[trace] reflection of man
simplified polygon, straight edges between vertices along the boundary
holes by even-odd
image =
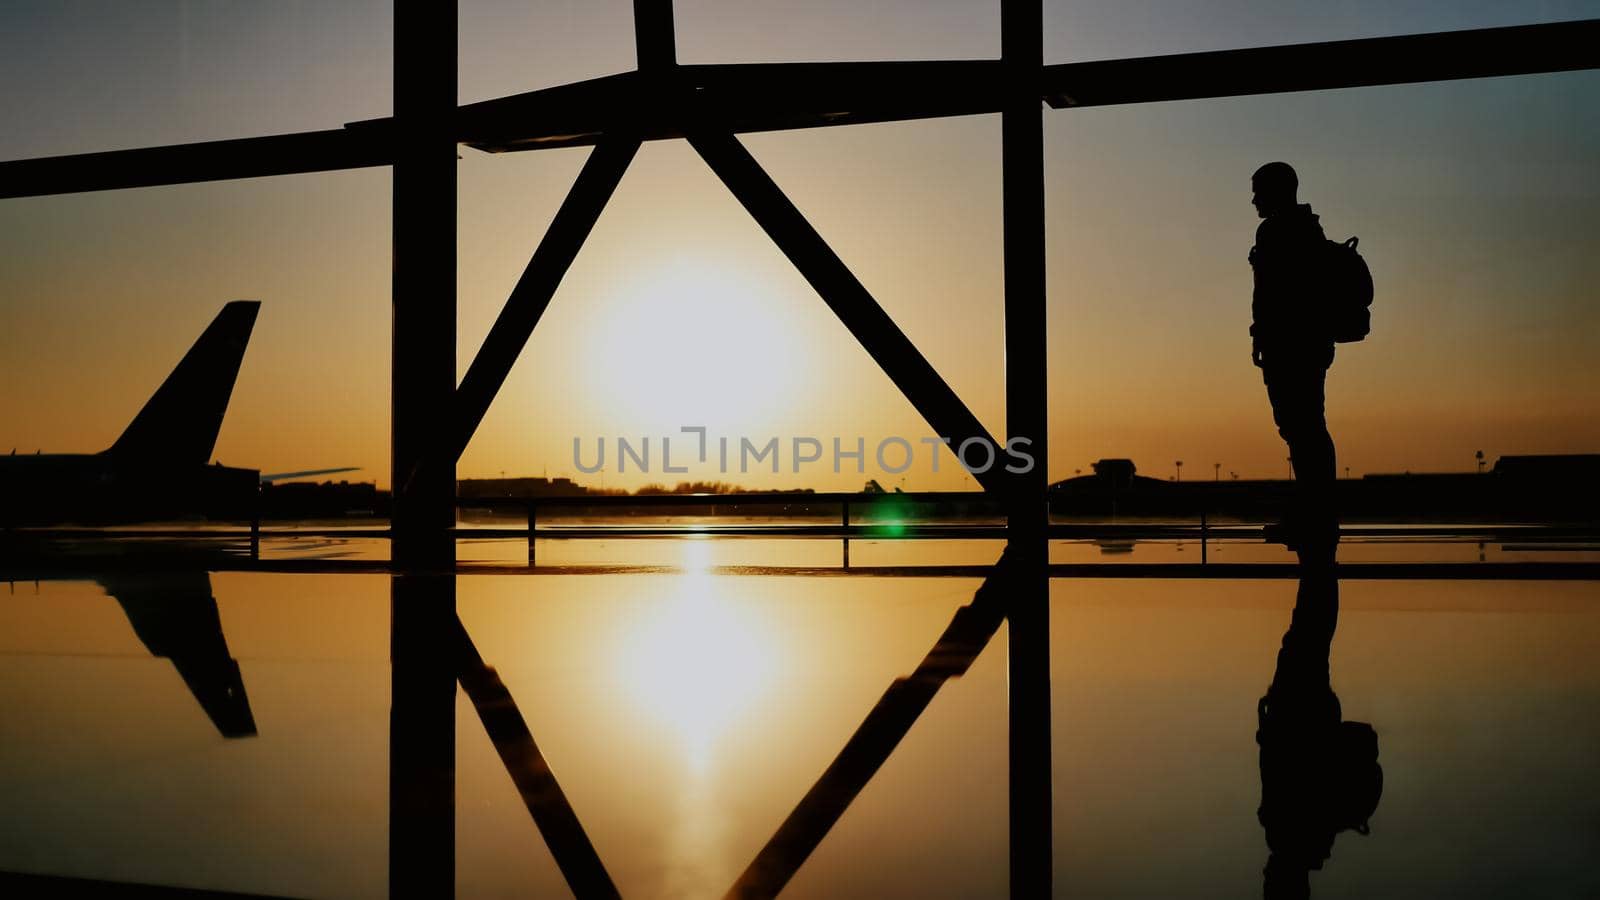
[[[1322,867],[1331,854],[1336,834],[1350,828],[1365,834],[1382,789],[1382,773],[1377,761],[1377,737],[1370,724],[1342,721],[1341,705],[1331,686],[1329,658],[1338,613],[1338,590],[1331,545],[1302,553],[1299,589],[1290,627],[1285,633],[1271,686],[1258,705],[1262,797],[1258,817],[1264,829],[1270,854],[1264,872],[1264,896],[1270,900],[1310,897],[1309,873]]]
[[[1262,166],[1252,177],[1253,204],[1262,220],[1249,256],[1254,275],[1252,342],[1252,361],[1261,368],[1278,431],[1288,445],[1296,482],[1298,507],[1285,521],[1285,540],[1292,544],[1306,534],[1323,534],[1332,526],[1336,461],[1334,444],[1325,423],[1325,377],[1334,355],[1334,345],[1318,305],[1319,261],[1326,244],[1317,214],[1297,200],[1298,176],[1287,163],[1275,162]]]

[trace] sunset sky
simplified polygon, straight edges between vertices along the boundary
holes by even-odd
[[[1108,456],[1132,457],[1145,475],[1197,477],[1286,477],[1288,469],[1249,350],[1250,173],[1266,160],[1289,160],[1331,238],[1358,235],[1378,286],[1372,337],[1341,349],[1329,379],[1329,417],[1341,460],[1353,473],[1471,469],[1474,454],[1600,452],[1600,295],[1600,73],[1587,72],[1303,94],[1045,112],[1052,481]],[[350,465],[388,486],[389,170],[347,172],[0,201],[0,451],[93,452],[109,445],[225,300],[250,297],[264,304],[214,456],[222,462],[274,471]],[[677,434],[679,426],[705,425],[713,436],[866,438],[869,471],[720,475],[713,462],[681,476],[606,471],[606,487],[716,477],[755,487],[851,488],[876,475],[869,450],[883,436],[933,433],[684,142],[645,145],[460,464],[459,475],[575,475],[571,442]],[[391,113],[391,3],[17,2],[0,11],[0,160],[326,128]],[[999,117],[981,117],[746,136],[743,141],[995,435],[1004,431]],[[1046,61],[1054,62],[1600,17],[1600,2],[1106,2],[1046,2]],[[683,63],[996,57],[999,3],[916,0],[769,2],[678,0],[678,57]],[[588,151],[583,149],[494,155],[461,150],[458,367],[463,373]],[[461,0],[461,100],[473,101],[633,68],[630,2]],[[946,455],[936,475],[924,453],[902,481],[907,490],[974,488]]]

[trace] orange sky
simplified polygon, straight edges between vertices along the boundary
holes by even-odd
[[[1600,379],[1592,362],[1600,223],[1600,76],[1586,73],[1311,94],[1046,113],[1052,479],[1068,477],[1101,456],[1132,456],[1147,474],[1169,476],[1182,458],[1186,477],[1288,474],[1249,349],[1249,172],[1266,159],[1290,159],[1331,236],[1359,235],[1378,284],[1372,338],[1341,350],[1329,381],[1329,416],[1344,464],[1355,471],[1471,469],[1474,454],[1600,451],[1600,428],[1590,410]],[[362,465],[355,477],[387,483],[389,228],[386,169],[0,202],[0,384],[0,451],[92,452],[108,445],[225,300],[254,297],[264,304],[215,456],[268,471]],[[869,450],[882,436],[902,435],[920,449],[907,489],[974,487],[946,455],[936,475],[918,439],[932,433],[688,147],[673,141],[644,147],[458,468],[460,475],[573,474],[572,439],[660,437],[692,424],[725,436],[867,439],[867,473],[821,466],[757,478],[695,465],[687,475],[606,472],[606,486],[721,477],[756,487],[856,488],[867,476],[898,485],[902,477],[875,471]],[[752,136],[744,142],[995,435],[1004,433],[998,119],[979,118]],[[4,158],[315,127],[382,114],[385,61],[365,36],[356,55],[319,55],[300,75],[343,88],[290,94],[248,116],[230,108],[191,41],[176,80],[164,129],[92,128],[56,109],[30,111],[37,130],[0,144]],[[491,156],[464,149],[460,169],[459,369],[466,366],[584,157],[583,149]],[[614,9],[537,40],[594,39],[594,59],[551,48],[548,68],[517,72],[481,5],[463,4],[463,97],[470,99],[629,67],[625,15],[618,45]],[[990,34],[958,38],[953,12],[921,31],[843,56],[985,56]],[[1090,49],[1053,37],[1057,58],[1199,48],[1125,35]],[[703,4],[679,5],[685,61],[707,61],[714,43]],[[1281,32],[1251,33],[1239,43],[1339,38],[1288,20]],[[235,91],[283,90],[277,67],[257,60]],[[260,28],[206,33],[216,43],[289,39]],[[821,43],[796,48],[778,41],[767,58],[830,58]],[[35,93],[77,83],[72,74],[35,72],[25,84]],[[1488,23],[1436,19],[1392,22],[1391,32]],[[304,12],[279,30],[338,27]],[[784,12],[811,29],[828,20],[816,11]],[[114,90],[147,98],[153,86],[133,81]],[[723,37],[733,59],[758,51]],[[14,30],[3,48],[26,52]]]

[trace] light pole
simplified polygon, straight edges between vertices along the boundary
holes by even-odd
[[[1177,472],[1176,477],[1176,481],[1181,482],[1181,470],[1183,463],[1181,460],[1176,460],[1176,468]]]
[[[1220,482],[1220,462],[1216,462],[1214,465],[1214,481]]]

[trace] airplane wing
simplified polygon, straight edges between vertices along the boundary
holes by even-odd
[[[340,467],[315,470],[309,470],[290,472],[264,474],[260,475],[260,482],[265,483],[270,483],[275,481],[337,473],[359,471],[361,467]]]

